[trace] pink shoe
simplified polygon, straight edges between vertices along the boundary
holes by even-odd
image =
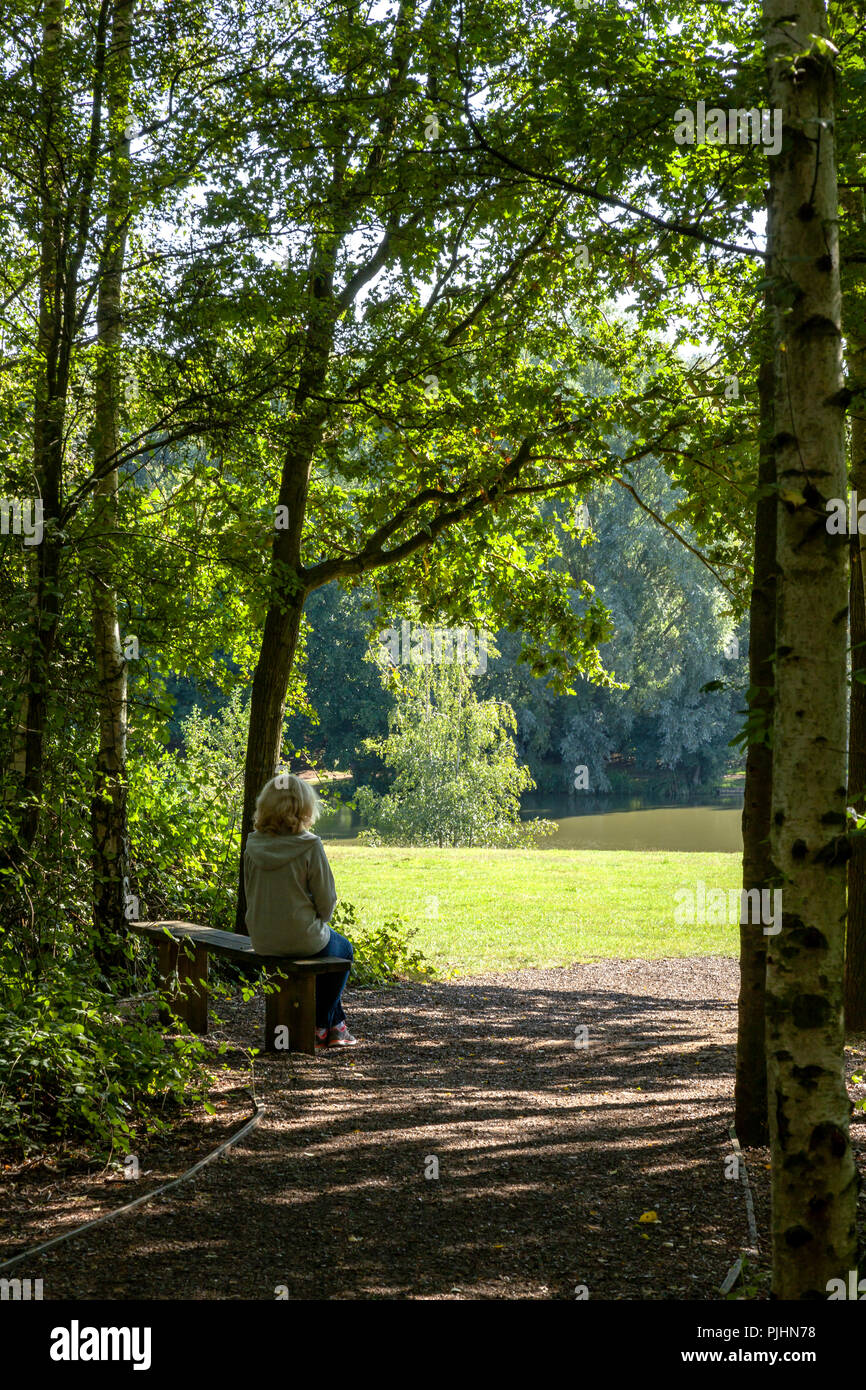
[[[317,1028],[315,1030],[315,1044],[316,1048],[326,1048],[328,1045],[328,1030],[325,1028]]]
[[[345,1022],[343,1022],[330,1030],[328,1037],[328,1045],[333,1046],[349,1046],[356,1045],[358,1040],[350,1033]]]

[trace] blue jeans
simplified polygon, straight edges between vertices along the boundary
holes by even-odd
[[[319,974],[316,978],[316,1027],[331,1029],[346,1021],[341,1002],[342,995],[349,978],[349,969],[344,973]],[[354,958],[353,946],[347,939],[330,927],[330,938],[325,947],[310,959],[328,956],[342,957],[351,963]]]

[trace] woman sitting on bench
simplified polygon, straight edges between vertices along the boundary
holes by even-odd
[[[328,925],[337,901],[333,876],[321,841],[309,828],[321,812],[320,801],[309,783],[294,775],[282,774],[268,781],[257,799],[253,833],[248,836],[244,857],[244,878],[246,894],[246,927],[256,953],[300,959],[335,955],[347,959],[346,973],[321,974],[316,977],[316,1047],[355,1045],[356,1040],[348,1030],[341,1001],[354,951],[350,942]]]

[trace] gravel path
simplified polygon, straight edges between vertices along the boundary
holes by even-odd
[[[703,958],[603,963],[467,977],[453,982],[346,993],[347,1014],[362,1045],[315,1057],[256,1058],[256,1088],[268,1114],[242,1144],[173,1192],[8,1272],[19,1277],[43,1278],[45,1299],[528,1299],[573,1298],[582,1285],[591,1299],[710,1300],[749,1238],[743,1188],[725,1177],[733,1092],[737,965],[732,959]],[[42,1163],[4,1172],[0,1250],[6,1257],[123,1203],[182,1172],[240,1126],[249,1112],[249,1064],[240,1048],[260,1045],[264,1002],[221,1006],[222,1023],[208,1037],[229,1043],[229,1067],[216,1082],[217,1116],[199,1115],[140,1155],[141,1177],[125,1182],[115,1172],[56,1171]],[[747,1157],[760,1237],[759,1273],[767,1268],[768,1154],[752,1150]],[[852,1125],[864,1161],[863,1123]]]

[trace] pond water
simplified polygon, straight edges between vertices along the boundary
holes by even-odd
[[[524,817],[528,819],[540,816],[557,822],[558,832],[542,841],[542,848],[714,852],[742,852],[741,816],[743,804],[727,799],[710,804],[656,805],[637,798],[596,800],[578,814],[576,798],[535,798],[524,807]],[[316,828],[323,839],[351,840],[358,836],[357,818],[348,807],[337,812],[321,819]]]
[[[720,808],[716,806],[677,806],[557,817],[558,831],[543,842],[545,848],[563,849],[651,850],[742,853],[741,809]]]

